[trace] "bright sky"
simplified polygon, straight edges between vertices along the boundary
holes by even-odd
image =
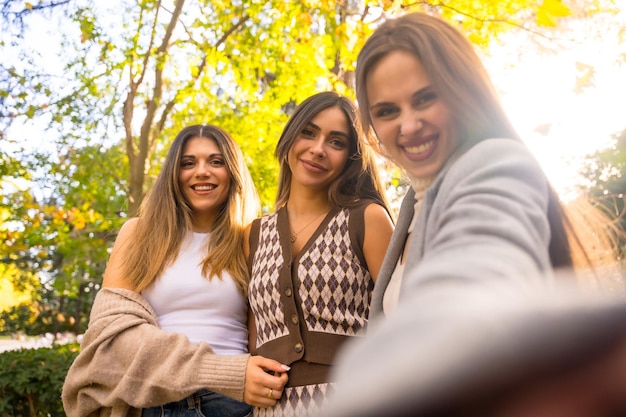
[[[557,53],[544,53],[529,51],[521,39],[509,39],[504,45],[491,47],[491,58],[486,60],[486,64],[502,96],[503,102],[519,133],[537,157],[550,180],[565,200],[574,196],[572,191],[579,179],[576,175],[576,166],[584,156],[597,149],[606,147],[612,136],[626,129],[626,43],[619,45],[618,34],[626,38],[626,6],[619,15],[602,24],[601,37],[596,38],[589,23],[578,25],[568,33],[557,35],[572,41],[562,42],[566,47]],[[577,62],[593,66],[596,71],[593,81],[593,85],[578,95],[573,92],[577,76],[583,74],[577,68]],[[551,124],[545,135],[535,131],[536,127]]]

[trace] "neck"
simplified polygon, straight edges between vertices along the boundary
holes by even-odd
[[[214,223],[214,218],[209,216],[205,216],[203,217],[194,217],[192,220],[192,231],[198,233],[207,233],[211,231],[213,227]]]
[[[436,175],[425,177],[416,177],[409,175],[408,176],[411,182],[411,186],[415,192],[416,198],[421,199],[423,196],[425,191],[433,182],[436,176]]]
[[[313,229],[319,225],[323,218],[330,210],[330,206],[327,201],[323,202],[317,202],[313,201],[306,205],[302,201],[297,203],[291,199],[287,202],[286,207],[290,230],[290,240],[293,245],[300,237],[305,240],[311,235]]]
[[[304,217],[321,213],[330,210],[331,204],[326,193],[327,192],[312,192],[304,193],[295,191],[292,187],[292,190],[286,204],[287,209],[292,218],[295,217]]]
[[[290,189],[286,204],[292,211],[295,210],[298,212],[313,212],[322,208],[330,208],[332,205],[329,199],[328,192],[328,187],[324,187],[318,188],[305,185],[296,181],[292,178]]]

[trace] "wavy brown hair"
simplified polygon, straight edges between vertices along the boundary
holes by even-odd
[[[330,186],[328,192],[329,201],[334,205],[340,207],[347,207],[354,206],[360,199],[372,199],[388,210],[387,199],[381,183],[373,152],[364,137],[362,127],[356,107],[351,100],[334,92],[322,92],[309,97],[297,106],[287,123],[276,146],[275,154],[280,164],[280,169],[278,189],[276,201],[276,209],[286,205],[290,195],[292,174],[287,161],[288,153],[298,136],[312,119],[321,111],[331,108],[339,108],[347,118],[349,129],[349,157],[341,173]]]
[[[374,66],[383,58],[393,51],[409,52],[419,60],[443,103],[449,108],[454,120],[463,136],[463,140],[474,144],[489,138],[508,138],[521,141],[502,107],[496,91],[480,59],[468,39],[457,29],[440,18],[421,13],[411,13],[384,22],[365,43],[358,56],[356,70],[356,94],[362,118],[363,129],[373,129],[366,87],[367,77]],[[574,250],[578,259],[585,259],[589,267],[591,263],[554,189],[550,185],[547,215],[551,230],[549,250],[552,265],[556,268],[573,266]],[[377,141],[371,141],[371,145],[383,156],[383,151]]]
[[[240,149],[231,136],[218,127],[211,125],[194,125],[183,128],[171,144],[169,151],[154,185],[142,203],[134,236],[121,251],[123,273],[139,292],[151,285],[176,258],[185,235],[192,230],[192,209],[180,189],[179,180],[180,161],[185,144],[192,138],[206,138],[214,141],[222,153],[231,181],[228,198],[221,207],[212,229],[208,251],[203,261],[202,272],[205,277],[209,278],[214,275],[221,279],[224,271],[230,273],[242,293],[246,295],[248,268],[243,252],[243,231],[247,224],[259,215],[259,199]]]

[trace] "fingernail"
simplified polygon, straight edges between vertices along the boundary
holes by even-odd
[[[289,366],[282,364],[281,363],[281,368],[287,371],[289,371],[291,368]]]

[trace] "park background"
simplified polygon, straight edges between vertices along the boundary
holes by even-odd
[[[293,107],[315,92],[329,89],[354,98],[354,66],[359,49],[375,27],[387,18],[414,10],[442,16],[466,32],[483,58],[516,128],[539,160],[564,201],[574,209],[581,200],[589,200],[622,227],[626,185],[626,0],[436,0],[414,1],[342,0],[265,1],[145,0],[0,0],[0,318],[0,340],[22,339],[31,347],[47,346],[84,332],[112,243],[122,223],[136,213],[144,195],[153,182],[170,143],[183,126],[199,123],[217,124],[233,135],[243,150],[266,211],[272,211],[278,170],[273,149]],[[0,370],[0,415],[62,415],[62,411],[42,410],[36,394],[26,392],[28,407],[8,409],[7,385],[16,389],[16,366]],[[399,171],[381,159],[390,199],[397,206],[406,186]],[[49,382],[52,392],[61,381],[67,362],[60,361],[57,369],[40,375],[59,374]],[[34,364],[43,362],[35,353],[18,352]],[[621,281],[607,284],[611,291],[623,291]],[[16,364],[5,352],[0,362]],[[25,375],[24,391],[35,383]],[[623,253],[615,253],[615,262],[623,262]],[[620,249],[626,241],[615,234]]]

